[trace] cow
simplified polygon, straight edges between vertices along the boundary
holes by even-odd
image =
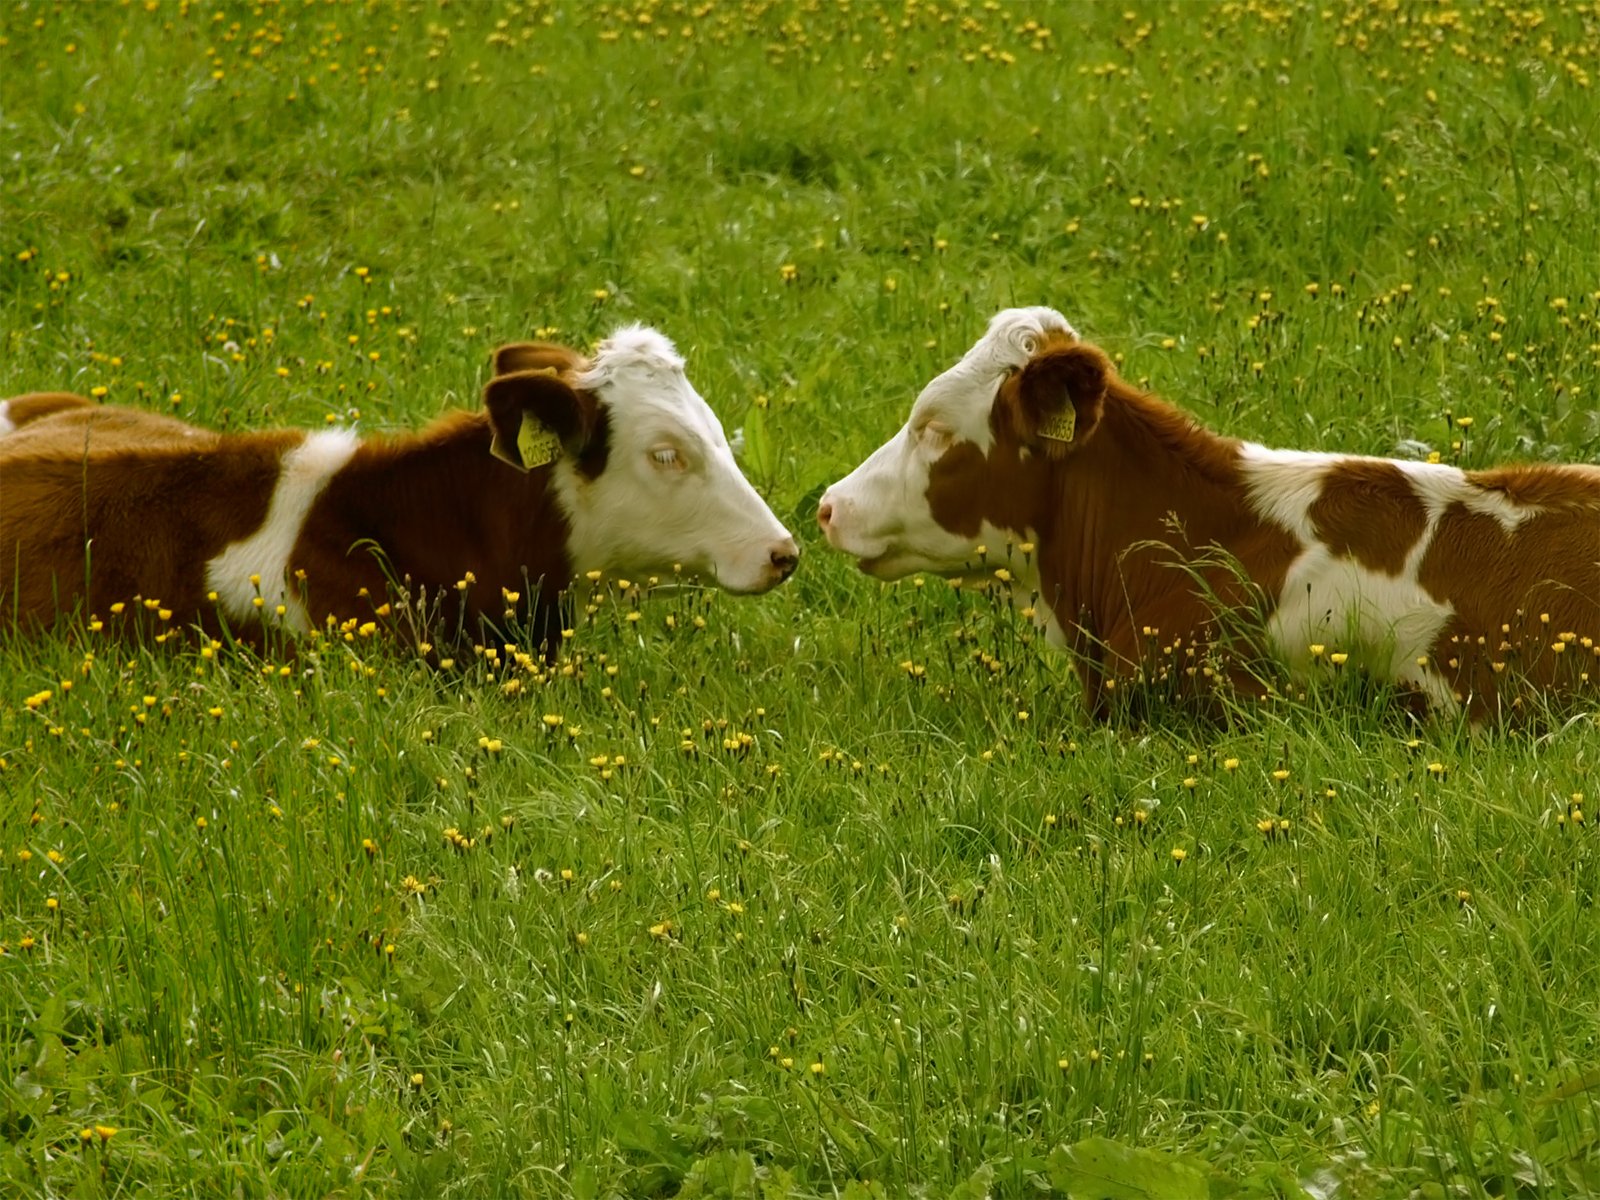
[[[654,329],[630,325],[603,341],[590,359],[563,345],[528,341],[499,348],[480,411],[449,413],[415,434],[363,438],[349,428],[220,433],[154,413],[97,404],[65,393],[38,393],[0,403],[0,628],[49,626],[70,613],[103,616],[138,599],[169,621],[259,635],[272,628],[302,636],[322,622],[366,622],[388,613],[392,585],[399,585],[411,614],[431,604],[432,628],[468,635],[507,619],[530,623],[550,656],[560,638],[559,594],[579,575],[594,572],[685,580],[698,575],[733,593],[763,593],[784,581],[797,566],[798,545],[741,473],[717,417],[692,386],[674,344]]]
[[[1578,690],[1600,671],[1600,466],[1531,464],[1468,472],[1448,464],[1276,449],[1211,432],[1171,405],[1120,380],[1104,352],[1081,339],[1060,312],[1038,307],[1003,310],[959,363],[923,387],[903,428],[820,499],[816,519],[831,546],[856,558],[862,571],[886,581],[917,572],[1002,583],[1056,646],[1071,650],[1091,712],[1105,716],[1124,682],[1167,678],[1188,695],[1228,680],[1259,696],[1272,687],[1249,659],[1273,661],[1299,684],[1322,671],[1362,672],[1437,714],[1463,712],[1476,724],[1520,706],[1522,684],[1540,694]]]

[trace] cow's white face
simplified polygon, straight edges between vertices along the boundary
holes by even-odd
[[[775,587],[793,572],[799,555],[796,542],[741,473],[717,417],[685,377],[684,363],[666,336],[637,325],[619,331],[600,345],[589,365],[570,376],[571,388],[556,380],[545,381],[564,394],[559,403],[577,405],[577,426],[566,428],[561,413],[546,405],[533,408],[562,440],[566,452],[554,464],[553,481],[570,525],[568,553],[575,573],[599,570],[636,576],[700,575],[733,592],[756,593]],[[498,379],[490,384],[489,405],[494,411]]]
[[[845,478],[828,487],[819,505],[818,521],[831,546],[856,558],[862,571],[886,580],[921,571],[958,576],[976,567],[975,547],[981,544],[1001,545],[1008,538],[1027,535],[1026,530],[997,526],[987,517],[995,511],[979,473],[990,473],[997,435],[993,413],[1002,386],[1050,339],[1077,338],[1070,324],[1052,308],[1005,309],[992,320],[986,333],[958,363],[925,386],[902,429]],[[1008,456],[1020,452],[1007,446]]]

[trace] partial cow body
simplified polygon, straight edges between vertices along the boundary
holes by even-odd
[[[564,347],[528,342],[501,349],[482,412],[448,414],[418,434],[365,440],[348,430],[217,433],[152,413],[103,406],[62,393],[35,394],[0,403],[0,624],[41,627],[74,610],[101,615],[141,597],[179,623],[304,633],[321,622],[382,617],[394,584],[431,613],[433,630],[478,632],[483,623],[531,619],[549,650],[559,638],[558,594],[582,571],[702,575],[735,592],[762,592],[786,579],[798,557],[793,540],[737,469],[719,423],[685,378],[682,359],[660,333],[637,327],[618,331],[590,360]]]
[[[1470,472],[1446,465],[1272,449],[1211,433],[1171,406],[1124,383],[1099,349],[1081,342],[1066,320],[1048,308],[1003,311],[960,364],[928,385],[900,433],[822,497],[818,517],[829,541],[881,579],[922,571],[987,578],[998,568],[1053,642],[1073,649],[1092,709],[1103,712],[1118,679],[1153,672],[1200,689],[1219,672],[1252,690],[1260,686],[1242,658],[1232,670],[1213,653],[1242,610],[1258,618],[1255,649],[1268,651],[1302,681],[1320,665],[1343,664],[1422,695],[1437,710],[1466,706],[1474,719],[1500,712],[1505,684],[1514,679],[1543,690],[1583,686],[1600,669],[1600,467],[1539,465]]]

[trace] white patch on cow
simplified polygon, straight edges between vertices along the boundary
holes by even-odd
[[[1258,516],[1292,532],[1303,543],[1309,544],[1317,538],[1309,512],[1320,494],[1328,470],[1343,457],[1324,453],[1276,450],[1248,441],[1240,446],[1240,469],[1246,483],[1249,501]]]
[[[1423,462],[1397,461],[1395,465],[1409,477],[1429,515],[1430,537],[1434,523],[1451,505],[1460,503],[1473,513],[1494,518],[1506,533],[1512,533],[1525,521],[1539,514],[1542,510],[1536,506],[1520,505],[1508,499],[1503,493],[1475,485],[1464,472],[1453,466]]]
[[[1350,656],[1346,669],[1365,669],[1378,678],[1397,681],[1420,689],[1434,705],[1454,706],[1455,700],[1447,685],[1430,666],[1433,644],[1454,613],[1453,606],[1436,601],[1416,582],[1424,545],[1419,541],[1399,576],[1372,571],[1352,559],[1336,556],[1322,543],[1311,544],[1290,567],[1280,599],[1266,629],[1272,646],[1296,679],[1304,681],[1314,668],[1313,644],[1323,646],[1325,655],[1340,651]]]
[[[287,610],[282,623],[298,632],[307,632],[311,626],[302,601],[290,591],[288,576],[289,559],[312,505],[330,481],[350,460],[359,445],[359,437],[352,430],[315,431],[284,455],[265,521],[251,536],[233,543],[206,564],[207,587],[217,593],[222,612],[233,622],[249,622],[264,613],[271,620],[280,604]],[[264,602],[259,611],[253,602],[258,594]],[[251,582],[251,575],[259,577],[259,586]]]
[[[1457,501],[1471,503],[1487,494],[1470,486],[1456,467],[1303,451],[1275,450],[1249,442],[1241,446],[1240,468],[1246,483],[1248,501],[1257,515],[1292,532],[1306,548],[1291,565],[1267,631],[1272,646],[1298,680],[1305,680],[1314,668],[1313,645],[1323,646],[1323,653],[1348,653],[1348,666],[1420,689],[1434,706],[1455,707],[1457,703],[1447,684],[1429,665],[1434,642],[1453,614],[1453,606],[1435,600],[1419,583],[1419,571],[1444,509]],[[1334,555],[1318,538],[1310,513],[1333,467],[1351,461],[1390,463],[1406,473],[1426,511],[1426,524],[1397,576],[1369,569],[1353,559]]]
[[[1058,332],[1077,338],[1076,331],[1059,312],[1043,307],[1008,309],[994,316],[982,338],[956,364],[923,387],[904,426],[852,472],[825,491],[820,510],[831,514],[823,529],[832,546],[858,559],[863,571],[887,580],[923,570],[948,576],[969,574],[978,564],[973,552],[980,543],[993,549],[1021,536],[984,523],[976,539],[951,532],[935,521],[927,496],[932,467],[952,445],[969,441],[986,454],[993,444],[990,418],[996,396],[1007,376],[1027,363],[1049,333]]]
[[[798,552],[794,540],[739,470],[720,421],[686,378],[684,361],[668,338],[651,328],[630,325],[603,341],[576,385],[594,394],[607,411],[610,441],[606,468],[588,480],[567,457],[557,461],[553,480],[570,525],[569,556],[577,573],[593,570],[673,577],[676,566],[686,575],[703,575],[734,592],[762,592],[785,579]]]
[[[0,437],[8,435],[16,430],[17,426],[9,417],[10,401],[0,401]]]

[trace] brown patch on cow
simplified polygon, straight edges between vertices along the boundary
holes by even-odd
[[[1334,554],[1354,560],[1369,570],[1397,577],[1404,569],[1408,555],[1427,528],[1427,512],[1403,470],[1394,463],[1378,460],[1350,459],[1335,462],[1325,474],[1320,493],[1308,511],[1318,537]]]
[[[1600,467],[1584,465],[1533,464],[1468,472],[1466,478],[1468,483],[1485,491],[1496,493],[1513,505],[1540,510],[1577,509],[1600,513]]]
[[[366,619],[393,581],[415,600],[433,606],[440,638],[457,628],[477,637],[483,623],[500,623],[507,608],[506,591],[518,594],[515,610],[537,617],[541,639],[560,638],[556,595],[571,582],[566,546],[568,526],[549,485],[549,472],[522,473],[489,457],[490,426],[483,414],[451,414],[416,434],[363,443],[343,469],[334,475],[312,506],[290,559],[291,571],[303,571],[307,611],[315,624],[327,617]],[[464,592],[456,587],[470,572],[476,580]]]
[[[1582,675],[1600,676],[1600,494],[1571,486],[1571,475],[1564,494],[1550,489],[1551,477],[1531,485],[1545,497],[1546,510],[1508,531],[1495,516],[1470,511],[1463,503],[1452,504],[1441,516],[1419,572],[1419,583],[1438,603],[1451,605],[1454,614],[1432,646],[1433,663],[1474,718],[1507,716],[1502,697],[1509,687],[1528,685],[1538,689],[1569,690],[1584,683]]]
[[[205,597],[204,564],[231,543],[248,536],[264,522],[282,456],[304,437],[297,431],[244,435],[226,438],[159,415],[117,408],[75,407],[44,416],[0,442],[0,625],[43,626],[81,606],[104,616],[115,602],[130,603],[136,595],[161,602],[180,623],[209,616],[213,609]]]
[[[984,521],[1023,537],[1025,529],[1036,528],[1040,517],[1035,507],[1048,477],[1042,457],[1026,452],[1015,441],[997,440],[986,455],[974,442],[963,441],[953,446],[931,467],[926,497],[935,521],[947,530],[968,537],[977,537]]]

